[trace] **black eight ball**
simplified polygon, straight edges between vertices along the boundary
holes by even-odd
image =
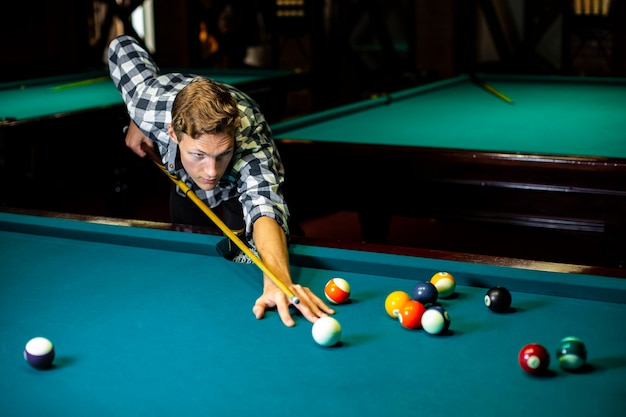
[[[502,313],[508,311],[510,307],[512,302],[512,298],[511,294],[507,288],[499,286],[497,286],[489,289],[485,295],[484,300],[486,306],[491,310],[495,312]]]

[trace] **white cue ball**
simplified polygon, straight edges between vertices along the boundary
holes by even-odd
[[[328,316],[324,316],[315,321],[312,327],[312,335],[315,342],[322,346],[331,346],[335,345],[340,341],[342,332],[341,325],[335,318]]]

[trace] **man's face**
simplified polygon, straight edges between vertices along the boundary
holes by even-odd
[[[195,139],[183,133],[177,137],[173,129],[169,127],[168,132],[170,136],[178,145],[182,164],[185,170],[199,188],[205,191],[213,190],[216,187],[228,166],[232,158],[234,151],[234,142],[233,138],[224,133],[212,134],[205,134]]]

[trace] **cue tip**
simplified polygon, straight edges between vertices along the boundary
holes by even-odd
[[[294,297],[291,297],[291,300],[294,305],[296,305],[300,303],[300,299],[296,296],[292,296]]]

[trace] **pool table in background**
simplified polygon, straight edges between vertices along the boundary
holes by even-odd
[[[149,184],[155,180],[146,174],[138,159],[124,147],[122,128],[128,125],[128,117],[121,96],[105,71],[92,72],[0,84],[0,155],[3,159],[2,203],[43,210],[70,209],[69,204],[62,207],[55,207],[49,203],[71,200],[77,189],[85,195],[95,190],[106,190],[107,197],[98,199],[113,209],[103,214],[125,214],[124,200],[119,190],[132,182]],[[243,69],[164,68],[162,72],[181,72],[201,75],[236,86],[259,102],[268,120],[280,118],[285,111],[289,92],[302,88],[306,75],[293,70]],[[82,174],[71,178],[68,174],[74,170]]]
[[[122,98],[105,70],[36,79],[17,81],[0,84],[0,119],[4,128],[28,124],[44,120],[68,118],[74,115],[85,115],[91,112],[101,114],[102,110],[112,108],[124,109]],[[201,75],[239,88],[270,107],[274,107],[281,103],[277,96],[287,88],[300,82],[303,75],[294,70],[264,69],[260,68],[240,69],[198,68],[162,68],[163,73],[177,72]],[[274,105],[270,106],[272,98],[265,96],[271,92],[275,94]]]
[[[418,217],[451,223],[489,227],[515,227],[581,236],[578,241],[601,241],[594,250],[605,252],[609,263],[626,267],[626,79],[537,76],[484,75],[478,78],[511,99],[510,103],[482,88],[475,77],[461,76],[274,124],[273,128],[286,169],[292,212],[305,219],[318,217],[341,210],[356,211],[360,214],[364,241],[388,242],[389,226],[394,216]],[[480,239],[480,232],[466,239]]]
[[[421,251],[386,253],[371,245],[348,248],[293,243],[290,249],[293,278],[319,294],[328,279],[340,276],[351,282],[351,303],[334,307],[343,332],[340,346],[321,348],[312,340],[310,323],[296,315],[296,327],[285,328],[273,310],[263,320],[256,320],[250,310],[261,289],[261,274],[256,266],[229,262],[216,254],[215,247],[221,236],[172,230],[170,225],[106,218],[63,218],[2,212],[0,216],[0,412],[3,417],[33,415],[94,416],[146,416],[201,415],[346,416],[453,415],[491,417],[591,416],[621,417],[626,403],[626,333],[621,331],[626,310],[626,281],[622,271]],[[438,336],[404,328],[383,309],[387,294],[395,290],[411,290],[415,283],[441,270],[452,272],[458,281],[456,295],[440,302],[451,315],[451,332]],[[589,348],[588,365],[576,374],[559,369],[554,353],[560,338],[573,335],[581,338]],[[552,355],[548,374],[538,377],[526,376],[517,364],[517,352],[530,341],[544,344]],[[50,338],[56,349],[54,368],[44,371],[33,370],[21,357],[26,342],[37,335]],[[488,286],[505,285],[513,292],[513,309],[507,314],[496,314],[486,308],[482,299]]]

